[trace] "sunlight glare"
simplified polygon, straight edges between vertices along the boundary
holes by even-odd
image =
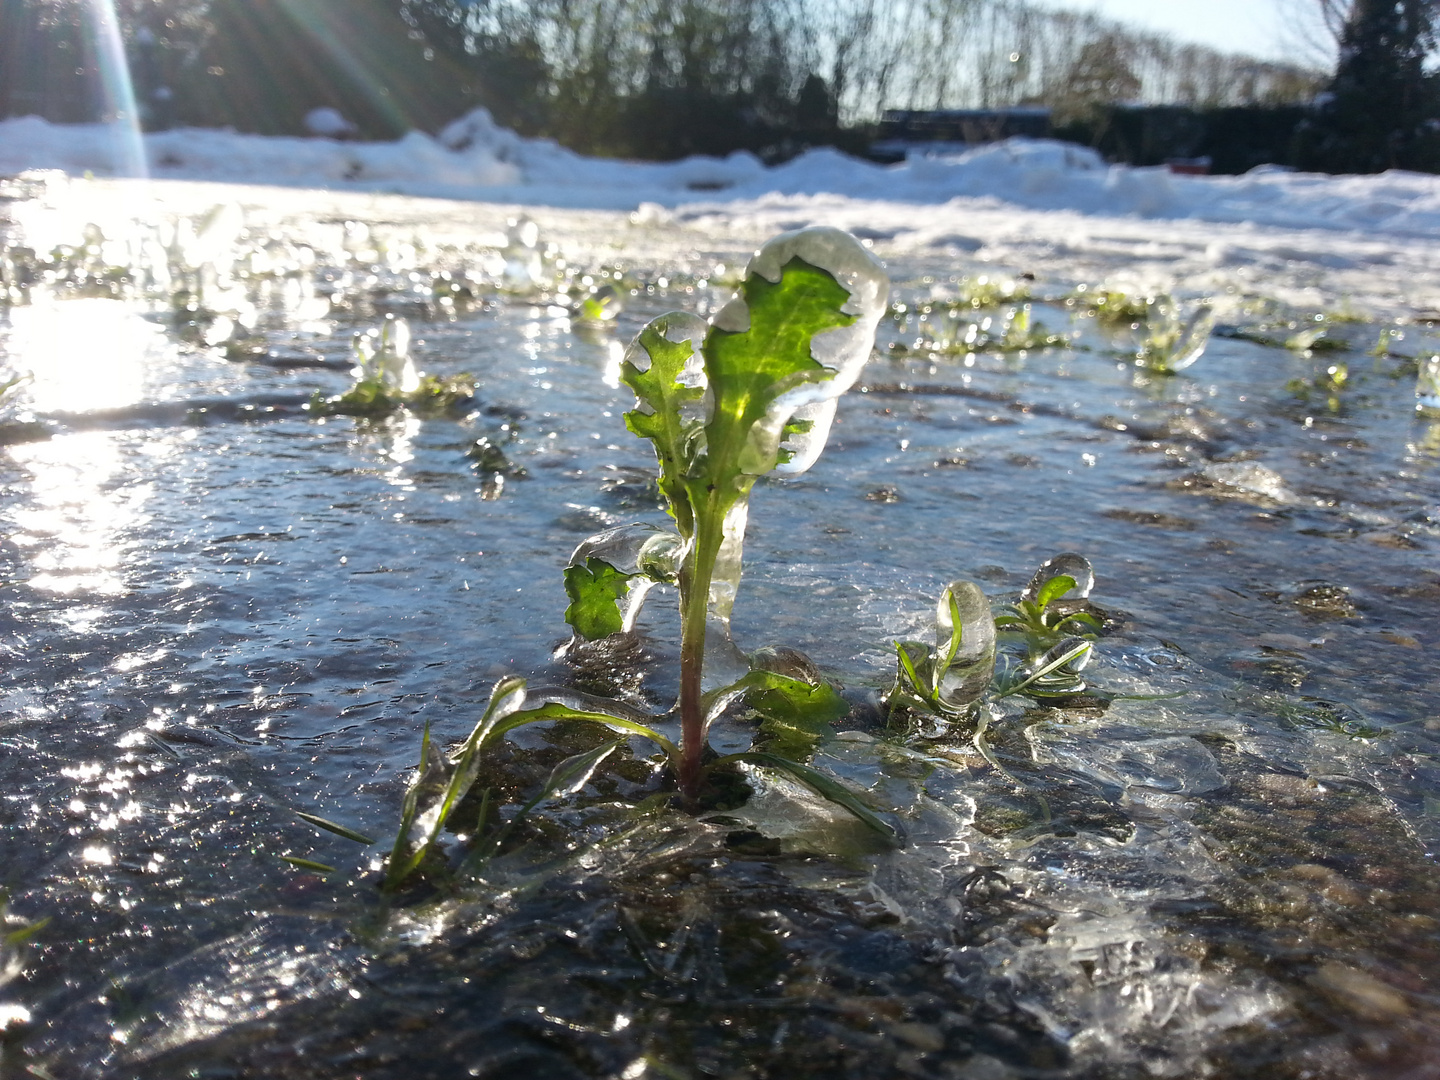
[[[39,413],[73,413],[126,407],[142,400],[147,384],[147,374],[159,367],[163,355],[174,352],[161,327],[144,319],[134,309],[119,301],[98,298],[56,299],[41,296],[32,304],[10,310],[11,329],[4,348],[10,368],[33,374],[33,381],[25,387],[31,409]]]

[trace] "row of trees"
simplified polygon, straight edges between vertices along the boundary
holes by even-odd
[[[653,158],[748,148],[775,159],[817,142],[862,149],[864,128],[884,109],[1047,105],[1061,127],[1101,133],[1115,102],[1164,103],[1197,111],[1319,103],[1296,126],[1281,159],[1311,167],[1356,171],[1391,167],[1440,168],[1440,89],[1424,64],[1434,50],[1434,0],[1289,0],[1316,8],[1339,41],[1339,62],[1332,79],[1308,68],[1266,63],[1133,31],[1091,15],[1040,9],[1019,0],[0,0],[0,115],[35,113],[57,121],[93,120],[125,108],[98,13],[114,7],[142,118],[148,126],[222,126],[265,133],[303,133],[308,111],[326,105],[350,119],[359,137],[392,137],[412,128],[432,131],[479,104],[523,134],[549,136],[584,152]]]
[[[1019,0],[115,0],[141,108],[147,124],[227,125],[265,133],[301,132],[305,113],[319,105],[339,109],[365,137],[392,136],[413,126],[432,130],[479,104],[522,133],[550,136],[586,152],[653,157],[748,148],[779,156],[807,143],[844,141],[842,130],[873,121],[883,108],[944,108],[1036,103],[1074,112],[1096,102],[1133,99],[1210,106],[1296,101],[1316,91],[1316,73],[1177,44],[1090,16],[1032,8]],[[0,0],[0,116],[34,112],[56,120],[89,120],[118,106],[98,93],[104,61],[93,34],[94,0]]]

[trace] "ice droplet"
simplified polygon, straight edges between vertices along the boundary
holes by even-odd
[[[1043,586],[1055,577],[1068,576],[1076,582],[1075,587],[1056,599],[1066,600],[1087,599],[1094,586],[1095,576],[1089,560],[1082,555],[1072,552],[1063,552],[1053,556],[1042,564],[1022,593],[1022,600],[1033,601]]]
[[[1416,412],[1428,418],[1440,418],[1440,354],[1419,361],[1416,388]]]
[[[938,689],[943,705],[957,710],[979,698],[990,684],[995,666],[996,629],[989,601],[977,585],[970,581],[956,580],[942,592],[937,606],[936,635],[937,657],[942,661],[948,652],[954,627],[954,616],[951,609],[952,596],[960,618],[961,640],[948,668],[940,676]]]
[[[1271,469],[1253,461],[1213,463],[1202,470],[1202,477],[1214,484],[1242,495],[1257,496],[1279,503],[1289,503],[1295,501],[1295,495],[1286,487],[1283,476]]]
[[[524,293],[535,289],[542,283],[543,271],[542,255],[539,245],[539,229],[537,224],[528,217],[522,216],[509,222],[506,245],[502,252],[504,263],[502,274],[503,287],[511,291]]]

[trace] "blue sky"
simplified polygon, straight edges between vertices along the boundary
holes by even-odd
[[[1229,52],[1244,53],[1266,59],[1318,63],[1313,42],[1320,40],[1306,18],[1311,7],[1303,0],[1035,0],[1040,6],[1092,12],[1139,27],[1164,32],[1180,40],[1197,42]]]

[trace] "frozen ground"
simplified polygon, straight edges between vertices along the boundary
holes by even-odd
[[[544,1076],[735,1074],[968,1078],[1438,1080],[1435,743],[1440,427],[1415,418],[1413,360],[1428,331],[1407,325],[1392,357],[1366,356],[1378,333],[1440,312],[1433,239],[1344,221],[1386,184],[1425,200],[1430,178],[1173,180],[1154,172],[1064,166],[1063,150],[1031,144],[888,171],[823,154],[768,173],[753,163],[594,164],[492,132],[463,152],[412,139],[388,148],[174,132],[151,146],[214,146],[206,178],[0,183],[0,240],[84,247],[78,290],[103,288],[109,267],[129,267],[140,300],[35,296],[3,313],[0,370],[35,371],[22,400],[55,430],[0,457],[0,656],[0,853],[17,918],[52,920],[0,1001],[33,1023],[0,1061],[58,1077],[414,1080],[415,1075]],[[1012,594],[1039,560],[1066,546],[1092,552],[1118,625],[1096,668],[1119,697],[1109,708],[1008,714],[990,744],[1019,788],[962,738],[905,743],[868,720],[826,744],[822,762],[908,825],[908,845],[831,864],[795,848],[731,850],[726,825],[636,830],[598,864],[506,863],[476,899],[407,910],[373,948],[370,856],[293,818],[298,807],[386,836],[424,723],[448,739],[463,735],[501,672],[557,682],[558,561],[585,532],[647,512],[622,483],[649,462],[618,426],[629,399],[608,374],[626,339],[661,309],[714,310],[745,254],[772,232],[812,221],[848,226],[887,258],[904,304],[954,296],[964,278],[1034,274],[1037,322],[1084,332],[1073,348],[970,358],[882,349],[816,472],[765,499],[748,544],[740,639],[792,643],[859,689],[888,680],[890,641],[921,634],[937,588],[957,573]],[[1149,378],[1063,300],[1082,281],[1212,296],[1234,325],[1332,311],[1351,378],[1333,409],[1309,395],[1336,358],[1218,335],[1199,365],[1172,379]],[[350,333],[405,312],[428,371],[476,375],[486,408],[460,420],[405,418],[383,426],[308,420],[298,403],[346,385]],[[613,327],[573,326],[564,304],[496,290],[506,223],[525,211],[573,284],[621,265],[636,291]],[[260,351],[233,356],[201,346],[159,278],[171,243],[183,256],[245,278],[247,291],[214,299],[259,310]],[[85,170],[83,139],[32,123],[0,126],[0,171],[47,164]],[[500,440],[529,476],[487,499],[462,452],[476,434]],[[797,821],[820,837],[829,819],[785,795],[745,809],[762,840]],[[452,168],[454,201],[386,193],[422,180],[424,153]],[[1254,220],[1204,220],[1245,184],[1276,193]],[[322,171],[360,153],[392,162],[397,179],[343,181]],[[1122,200],[1146,186],[1197,197],[1160,221]],[[674,698],[664,621],[655,614],[650,696]],[[608,788],[552,818],[609,830]],[[919,201],[917,171],[980,178]],[[480,298],[447,307],[439,287],[459,271]],[[334,862],[334,880],[295,872],[282,853]],[[69,159],[21,154],[27,129]]]

